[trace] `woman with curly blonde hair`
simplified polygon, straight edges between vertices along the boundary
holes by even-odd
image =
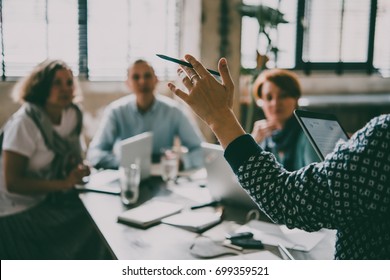
[[[46,60],[35,67],[30,74],[17,84],[13,93],[13,98],[22,104],[19,110],[13,114],[4,127],[0,139],[1,153],[0,198],[0,259],[94,259],[107,257],[104,247],[100,244],[100,239],[73,187],[76,183],[81,183],[84,176],[89,175],[89,168],[83,164],[80,137],[82,126],[82,113],[75,103],[75,79],[69,66],[61,60]]]

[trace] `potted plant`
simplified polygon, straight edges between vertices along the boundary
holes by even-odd
[[[257,45],[256,62],[256,67],[252,69],[241,68],[241,74],[250,76],[250,82],[252,83],[254,79],[258,76],[261,71],[267,68],[266,63],[272,58],[276,65],[279,50],[276,44],[273,40],[274,35],[277,33],[278,24],[289,23],[284,17],[284,14],[278,10],[261,4],[257,5],[253,5],[239,4],[238,9],[241,16],[246,16],[256,18],[259,25],[259,30],[257,40],[258,44],[262,38],[265,38],[265,49],[262,54],[259,51]],[[241,108],[243,113],[242,116],[245,121],[244,125],[247,131],[251,129],[253,122],[256,105],[250,93],[250,101],[246,108]]]

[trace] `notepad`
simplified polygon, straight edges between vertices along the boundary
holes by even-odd
[[[177,213],[183,209],[183,205],[167,202],[155,200],[152,200],[141,205],[135,208],[133,208],[122,213],[118,217],[118,222],[127,223],[134,226],[142,228],[147,228],[151,226],[159,223],[164,218]]]
[[[95,192],[119,195],[121,190],[119,182],[119,174],[118,170],[112,170],[108,169],[94,173],[89,176],[89,181],[85,184],[77,184],[75,187],[76,190],[83,192]]]
[[[209,212],[204,212],[186,211],[188,212],[183,212],[163,219],[162,222],[163,223],[171,225],[185,229],[191,231],[199,233],[204,231],[221,222],[221,213]]]

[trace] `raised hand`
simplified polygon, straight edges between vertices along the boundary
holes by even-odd
[[[175,87],[173,84],[168,84],[171,90],[188,104],[200,118],[204,120],[207,124],[212,125],[215,118],[218,119],[221,113],[231,110],[233,105],[234,84],[231,78],[227,64],[226,59],[222,58],[219,62],[218,68],[220,73],[221,73],[222,83],[216,80],[206,69],[202,64],[193,57],[189,55],[186,55],[186,60],[193,65],[194,69],[184,66],[178,70],[178,74],[182,79],[183,83],[188,90],[188,94]]]
[[[179,68],[178,73],[182,79],[184,85],[188,90],[188,94],[171,83],[167,84],[172,92],[173,92],[188,104],[192,109],[205,123],[209,125],[220,141],[222,146],[225,147],[233,140],[237,137],[245,133],[236,118],[232,110],[234,93],[234,84],[231,77],[226,59],[222,57],[219,61],[218,66],[222,81],[220,82],[213,77],[200,62],[190,55],[186,55],[185,58],[193,67],[193,69],[186,67]]]
[[[280,129],[277,125],[276,123],[263,119],[265,120],[260,120],[255,122],[253,128],[251,135],[255,140],[258,143],[262,142],[264,139],[272,135],[272,134],[275,130]]]

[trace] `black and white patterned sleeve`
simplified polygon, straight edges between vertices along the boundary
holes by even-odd
[[[314,163],[294,172],[288,172],[278,163],[272,154],[262,151],[249,135],[242,136],[231,143],[225,151],[225,156],[237,175],[242,186],[268,216],[276,222],[285,224],[291,228],[295,227],[310,231],[315,231],[321,228],[335,228],[358,215],[369,215],[370,211],[381,209],[382,213],[388,212],[389,188],[389,157],[388,146],[390,141],[389,122],[389,115],[386,117],[375,119],[357,133],[351,140],[336,147],[334,152],[328,155],[323,163]]]

